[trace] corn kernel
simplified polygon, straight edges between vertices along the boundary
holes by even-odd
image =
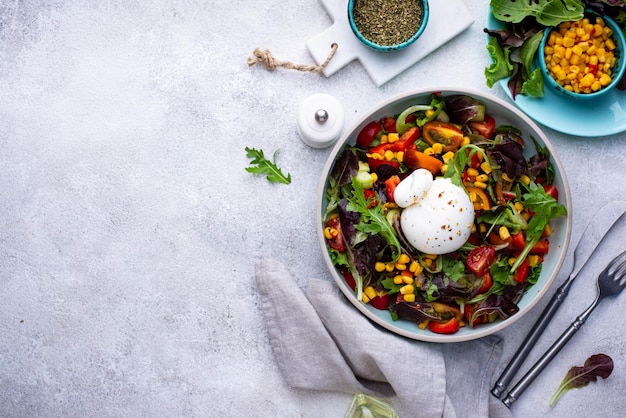
[[[390,161],[394,159],[395,155],[394,151],[388,150],[384,152],[384,159],[388,161]]]
[[[529,266],[532,267],[538,265],[540,258],[538,255],[532,255],[532,254],[527,257],[528,258]]]
[[[392,278],[394,284],[399,285],[404,283],[402,275],[397,275]]]
[[[325,238],[329,240],[334,238],[337,237],[338,233],[338,230],[334,228],[330,227],[326,227],[324,230],[324,234]]]
[[[435,143],[432,145],[433,153],[436,154],[441,154],[443,151],[443,144],[439,143]]]
[[[514,204],[515,209],[519,212],[521,213],[524,209],[524,207],[522,203],[518,201],[517,200]]]
[[[475,181],[474,184],[474,186],[481,189],[485,189],[487,188],[487,184],[483,182],[479,181]]]
[[[408,294],[413,293],[415,289],[413,285],[409,284],[406,285],[401,287],[399,291],[400,293],[400,294],[404,295]]]
[[[407,294],[402,296],[404,297],[403,298],[404,302],[408,302],[409,303],[415,302],[415,294]]]
[[[515,263],[516,259],[515,257],[512,257],[508,259],[508,264],[511,266]]]
[[[370,298],[367,295],[363,294],[362,295],[362,299],[361,299],[363,303],[367,303],[366,304],[370,302]]]
[[[413,273],[414,275],[418,275],[422,272],[423,268],[417,261],[412,261],[410,265],[409,266],[409,271]]]
[[[404,276],[401,276],[403,283],[407,284],[411,284],[411,286],[414,282],[414,281],[413,277],[402,275]]]
[[[394,271],[395,267],[394,263],[387,263],[385,266],[385,270],[388,272],[390,272]]]
[[[407,265],[405,264],[400,263],[396,263],[394,266],[396,270],[402,271],[407,269]]]
[[[398,257],[397,263],[407,264],[410,260],[410,258],[407,254],[403,253]]]
[[[449,151],[442,155],[443,162],[447,164],[448,162],[454,158],[455,153],[451,151]]]
[[[526,185],[530,184],[531,179],[526,175],[524,174],[525,175],[521,175],[519,179],[522,183]]]
[[[473,168],[468,168],[467,171],[467,175],[473,177],[475,177],[479,175],[479,173],[477,169]]]
[[[429,155],[429,156],[434,154],[435,153],[432,147],[428,147],[430,148],[426,148],[423,152],[425,155]]]
[[[363,291],[364,294],[370,299],[372,299],[377,296],[375,289],[371,286],[367,286]]]
[[[476,176],[476,181],[485,182],[487,182],[489,177],[485,174],[480,174]]]
[[[499,234],[500,239],[505,240],[509,239],[511,236],[509,231],[507,227],[505,226],[501,226],[498,231],[498,236]]]
[[[507,174],[508,173],[503,173],[502,175],[502,179],[508,182],[513,182],[514,180],[510,178]]]
[[[471,141],[469,137],[468,136],[464,136],[461,142],[461,146],[464,146],[470,144]]]
[[[396,153],[396,160],[399,162],[403,162],[404,158],[404,151],[399,151],[397,152]]]
[[[487,229],[487,225],[485,223],[481,222],[478,226],[478,229],[480,233],[486,233]]]
[[[374,266],[375,271],[377,272],[381,272],[385,271],[385,264],[381,262],[376,262]]]
[[[484,173],[489,174],[491,173],[492,169],[490,165],[486,160],[485,162],[481,163],[480,167]]]
[[[378,175],[374,172],[375,173],[371,173],[372,181],[375,182],[378,180]]]
[[[550,226],[548,223],[544,228],[543,235],[546,236],[550,236],[552,231]]]
[[[388,136],[388,143],[393,143],[399,140],[399,134],[397,133],[389,133]]]

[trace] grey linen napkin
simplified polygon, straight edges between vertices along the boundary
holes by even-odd
[[[510,411],[489,393],[494,370],[501,356],[501,341],[499,337],[491,336],[469,342],[449,344],[438,344],[415,341],[394,334],[371,322],[352,306],[332,282],[309,278],[305,295],[284,266],[276,260],[266,259],[257,262],[255,274],[261,309],[266,324],[270,344],[280,371],[287,383],[292,387],[302,389],[359,393],[380,397],[397,397],[398,405],[394,405],[403,416],[424,418],[437,417],[512,417]]]

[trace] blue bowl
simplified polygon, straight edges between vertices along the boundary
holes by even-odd
[[[606,16],[602,16],[605,23],[613,32],[612,37],[616,44],[616,48],[613,52],[616,58],[616,62],[612,70],[611,81],[608,85],[593,93],[576,93],[563,88],[550,74],[546,66],[544,50],[547,43],[550,32],[555,28],[551,27],[544,29],[544,35],[539,45],[538,56],[539,66],[546,84],[558,94],[561,94],[569,98],[580,100],[587,100],[597,98],[605,94],[616,86],[624,75],[626,69],[624,52],[626,49],[626,41],[621,29],[614,20]],[[584,16],[595,19],[598,14],[589,10]]]
[[[409,39],[401,43],[393,45],[380,45],[366,38],[361,32],[355,23],[354,16],[355,0],[349,0],[348,5],[348,17],[351,29],[357,38],[366,46],[380,52],[390,52],[403,49],[415,42],[422,34],[427,26],[429,15],[429,6],[427,0],[419,0],[422,12],[420,23],[415,32]]]

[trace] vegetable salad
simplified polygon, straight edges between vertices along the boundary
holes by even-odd
[[[567,213],[566,208],[558,202],[558,191],[553,184],[554,173],[548,150],[535,144],[538,153],[526,160],[523,153],[528,139],[514,126],[499,125],[483,103],[467,95],[440,96],[434,93],[429,104],[412,106],[400,113],[369,122],[359,133],[354,145],[349,144],[339,153],[329,176],[325,193],[328,203],[323,216],[324,234],[331,259],[361,302],[389,312],[392,318],[413,321],[421,328],[444,334],[454,333],[464,326],[474,327],[510,317],[519,311],[517,303],[528,289],[535,284],[541,271],[543,258],[549,250],[550,221]],[[420,231],[430,246],[420,247]],[[439,231],[434,232],[425,224],[433,223]],[[434,238],[444,245],[432,245]]]

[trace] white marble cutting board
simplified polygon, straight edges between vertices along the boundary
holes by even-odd
[[[378,52],[362,44],[353,33],[348,22],[347,9],[348,0],[319,0],[333,20],[333,25],[307,42],[307,48],[318,65],[322,64],[329,55],[333,42],[338,45],[337,51],[323,72],[328,78],[354,60],[358,60],[377,86],[381,86],[469,27],[473,23],[473,19],[462,0],[429,0],[430,16],[426,29],[420,38],[413,44],[403,50],[391,52]]]

